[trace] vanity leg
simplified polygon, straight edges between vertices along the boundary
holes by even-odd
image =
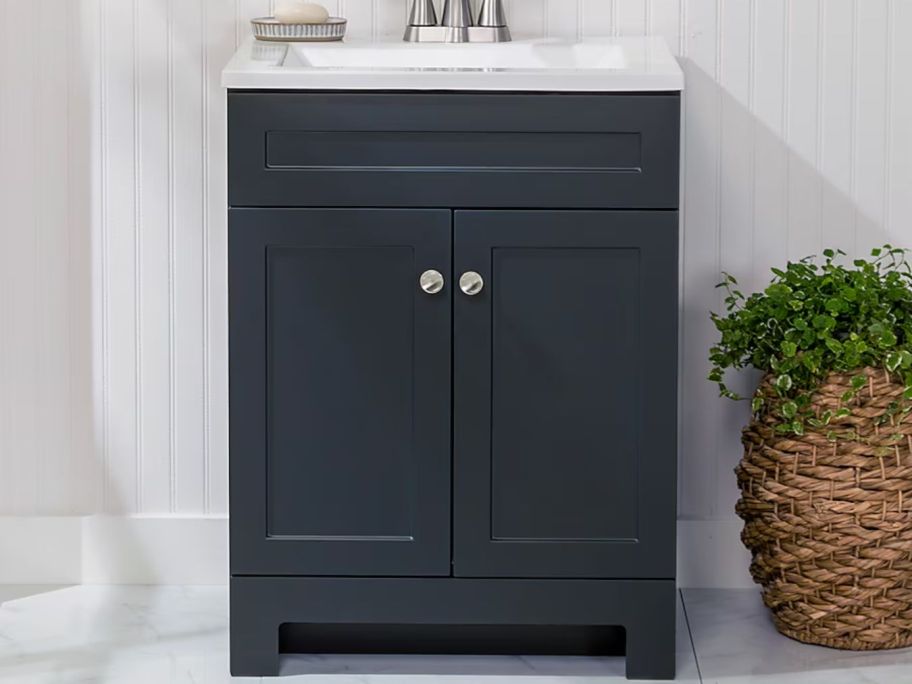
[[[232,676],[277,676],[279,672],[278,635],[278,629],[275,625],[270,628],[264,625],[254,628],[249,624],[242,627],[232,625],[230,633],[230,671]]]
[[[626,670],[627,678],[633,680],[671,680],[675,678],[676,664],[676,644],[675,639],[676,617],[676,601],[669,601],[664,605],[651,605],[643,606],[642,614],[626,626]]]
[[[248,604],[238,595],[243,592],[233,592],[231,599],[230,616],[230,671],[233,676],[277,676],[279,672],[279,655],[278,624],[262,613],[269,612]]]

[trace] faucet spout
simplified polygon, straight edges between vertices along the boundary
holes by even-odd
[[[445,32],[445,42],[461,43],[469,41],[469,27],[474,25],[471,11],[470,0],[445,0],[441,22],[441,26]]]
[[[470,0],[445,0],[442,18],[440,25],[455,28],[466,28],[474,25],[471,8]]]
[[[411,0],[411,8],[404,36],[404,41],[415,42],[449,43],[482,42],[490,43],[511,41],[511,37],[502,6],[502,0],[481,0],[481,7],[477,23],[473,16],[470,0],[444,0],[441,22],[437,23],[433,0]]]

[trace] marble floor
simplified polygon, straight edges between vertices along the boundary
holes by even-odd
[[[227,673],[227,592],[224,587],[50,586],[0,586],[0,681],[4,684],[49,684],[59,682],[94,682],[131,684],[257,682],[254,678],[230,678]],[[848,684],[856,683],[901,684],[912,682],[912,649],[874,654],[847,653],[797,644],[775,633],[754,590],[684,590],[678,607],[678,681],[691,683]],[[621,658],[548,657],[398,656],[298,657],[283,659],[281,684],[594,684],[624,681],[624,664]]]

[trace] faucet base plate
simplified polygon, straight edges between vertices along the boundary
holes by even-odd
[[[463,27],[435,26],[416,26],[408,25],[403,40],[408,42],[431,43],[488,43],[507,42],[511,41],[511,35],[508,27],[504,26],[500,27],[479,26]]]

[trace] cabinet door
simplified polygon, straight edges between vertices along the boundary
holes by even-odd
[[[450,211],[403,210],[231,209],[229,223],[230,349],[230,463],[231,565],[233,574],[404,575],[446,575],[450,574],[451,218]],[[442,273],[447,286],[431,295],[418,286],[421,274],[431,268]]]
[[[484,279],[484,287],[473,297],[457,290],[454,299],[454,575],[470,577],[673,577],[675,554],[677,299],[677,251],[678,219],[677,212],[581,211],[460,211],[454,219],[454,278],[473,270]]]

